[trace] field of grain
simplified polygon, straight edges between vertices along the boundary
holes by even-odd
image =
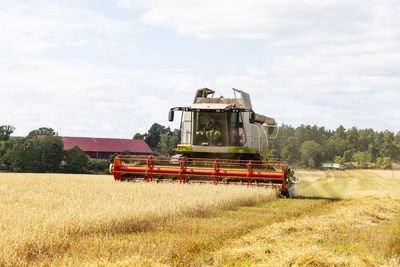
[[[250,205],[266,201],[275,197],[275,193],[271,190],[233,186],[229,187],[223,186],[207,185],[140,183],[127,183],[115,182],[111,176],[70,175],[52,174],[10,174],[0,173],[0,248],[0,265],[10,265],[23,264],[36,261],[57,259],[83,239],[99,233],[114,235],[125,233],[151,230],[184,216],[204,216],[212,214],[220,210],[224,210],[246,205]]]
[[[400,200],[400,171],[384,170],[351,170],[341,171],[331,170],[329,171],[296,171],[300,181],[299,186],[299,192],[300,196],[307,197],[346,198],[356,198],[364,196],[382,196],[387,195]]]
[[[311,214],[307,213],[301,216],[272,223],[262,227],[228,243],[223,247],[213,253],[213,265],[251,265],[261,264],[265,266],[393,266],[400,266],[400,243],[399,203],[389,197],[364,197],[348,201],[333,201],[323,209],[318,211],[312,210]],[[316,206],[321,204],[315,202]]]
[[[228,265],[301,266],[400,266],[400,172],[363,170],[345,171],[297,171],[299,181],[299,199],[277,198],[273,190],[240,186],[116,182],[108,175],[16,174],[0,173],[0,266],[33,265],[70,265],[165,266],[209,265],[214,266]]]

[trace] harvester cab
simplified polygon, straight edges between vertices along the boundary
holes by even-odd
[[[250,98],[247,93],[237,89],[233,89],[235,98],[214,97],[214,91],[207,88],[197,90],[192,106],[183,107],[176,107],[171,109],[169,115],[169,121],[173,121],[175,111],[182,111],[181,122],[181,142],[175,150],[189,157],[212,158],[224,158],[250,160],[261,160],[263,146],[267,144],[269,138],[275,138],[278,131],[277,125],[274,119],[263,115],[258,114],[253,111]]]
[[[263,186],[276,188],[281,194],[290,197],[297,197],[297,178],[284,161],[270,161],[262,152],[268,143],[268,139],[277,137],[278,128],[274,119],[254,112],[249,95],[245,92],[234,88],[234,98],[214,97],[215,92],[207,88],[197,90],[192,106],[170,108],[168,119],[173,122],[176,111],[181,111],[180,125],[181,135],[181,141],[175,149],[178,154],[172,157],[162,157],[138,155],[134,156],[118,155],[109,169],[116,180],[136,180],[155,181],[206,182],[233,184],[245,184],[249,186]]]

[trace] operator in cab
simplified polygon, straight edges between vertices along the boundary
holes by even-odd
[[[212,145],[221,145],[222,141],[222,137],[221,128],[219,124],[216,120],[215,117],[211,116],[205,127],[205,131],[207,139],[210,143]]]

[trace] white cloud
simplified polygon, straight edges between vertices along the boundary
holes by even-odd
[[[0,73],[0,83],[3,88],[12,88],[12,90],[1,90],[2,98],[8,100],[1,105],[2,115],[2,123],[8,123],[17,126],[16,135],[26,135],[30,130],[45,126],[52,127],[63,135],[104,136],[131,138],[135,132],[144,132],[155,122],[165,124],[169,108],[178,105],[191,104],[193,91],[184,92],[193,89],[198,84],[193,74],[184,70],[168,70],[164,71],[110,67],[101,67],[82,61],[71,60],[62,62],[44,60],[36,62],[36,68],[21,70],[10,70],[6,72]],[[173,127],[178,126],[177,121]]]
[[[52,127],[62,135],[116,137],[131,138],[135,132],[145,132],[155,122],[178,128],[179,122],[167,123],[167,114],[170,107],[191,105],[196,88],[208,87],[227,97],[232,95],[231,88],[235,87],[249,92],[256,112],[275,117],[277,121],[293,124],[313,124],[335,128],[341,124],[348,127],[400,130],[399,100],[400,76],[399,5],[397,1],[230,1],[142,1],[114,0],[126,12],[132,11],[132,20],[116,19],[80,6],[80,1],[68,2],[43,0],[21,2],[5,1],[0,2],[0,62],[1,124],[9,123],[17,127],[16,135],[24,135],[36,128],[44,126]],[[124,62],[123,58],[99,63],[83,54],[67,54],[67,47],[112,46],[117,50],[126,45],[135,46],[129,38],[144,27],[153,29],[145,43],[158,43],[157,29],[167,28],[194,41],[223,47],[218,53],[223,53],[225,41],[239,48],[244,43],[250,42],[260,60],[243,62],[247,54],[226,54],[225,58],[233,55],[239,63],[233,68],[222,62],[213,61],[206,51],[193,56],[199,63],[188,62],[185,68],[167,65],[161,51],[159,61],[167,66],[162,68],[155,63],[142,68],[143,62]],[[144,55],[141,60],[146,61],[158,47],[149,48],[141,46],[138,52]],[[177,36],[169,33],[169,39],[165,37],[165,46],[176,47]],[[47,56],[55,48],[60,55]],[[98,58],[107,57],[99,53]]]
[[[108,18],[99,13],[87,10],[77,5],[67,5],[68,2],[44,0],[32,0],[20,2],[6,0],[1,2],[0,7],[0,48],[11,53],[28,53],[36,51],[44,51],[50,48],[68,46],[80,46],[98,44],[115,45],[121,43],[123,39],[140,30],[139,28],[134,28],[129,24],[119,20]]]
[[[196,0],[186,1],[165,1],[155,0],[151,1],[115,0],[122,8],[143,10],[140,20],[145,24],[171,28],[181,35],[192,36],[201,39],[227,39],[250,40],[266,40],[274,44],[298,45],[298,41],[308,43],[329,41],[335,43],[357,41],[363,38],[381,38],[397,36],[399,32],[399,2],[390,0],[384,1],[347,1],[343,0],[331,1],[305,0],[300,1],[276,0],[271,1],[255,0],[244,1],[238,0],[200,1]]]
[[[13,91],[1,92],[8,102],[2,104],[2,113],[10,123],[17,127],[17,134],[23,135],[36,128],[43,126],[54,127],[61,135],[119,137],[130,138],[136,132],[146,132],[154,121],[174,128],[180,126],[178,121],[172,124],[167,123],[167,114],[170,107],[191,105],[196,88],[208,87],[216,91],[217,95],[232,96],[231,88],[235,87],[249,92],[256,112],[274,117],[279,122],[289,123],[293,125],[314,124],[335,128],[342,123],[346,128],[355,125],[361,128],[372,127],[381,130],[385,129],[400,130],[400,126],[394,117],[400,108],[398,100],[400,83],[398,78],[387,76],[346,76],[345,72],[337,72],[334,76],[331,72],[320,71],[313,65],[312,58],[305,57],[283,60],[270,66],[255,66],[239,69],[215,72],[215,68],[208,66],[198,69],[168,69],[164,70],[106,67],[101,67],[82,61],[51,61],[37,62],[39,70],[15,70],[0,76],[0,84],[8,84],[13,87]],[[322,70],[329,69],[320,62],[318,65]]]

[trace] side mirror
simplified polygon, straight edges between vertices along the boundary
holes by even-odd
[[[174,119],[174,111],[172,110],[170,110],[168,115],[168,119],[171,123]]]
[[[254,123],[255,121],[255,112],[251,111],[249,117],[249,121],[250,123]]]

